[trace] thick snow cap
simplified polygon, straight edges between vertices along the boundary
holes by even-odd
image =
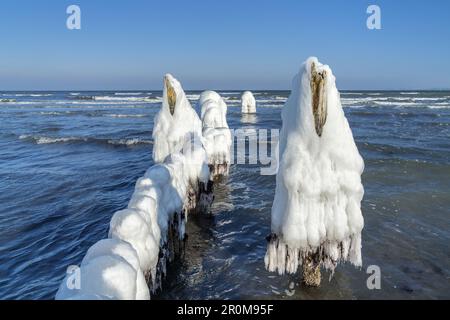
[[[155,117],[154,123],[153,136],[154,141],[153,156],[155,162],[163,162],[166,157],[171,153],[179,151],[183,146],[186,139],[186,135],[191,135],[196,134],[201,137],[201,122],[197,114],[190,104],[186,96],[180,83],[171,74],[166,74],[164,78],[163,99],[161,110]]]
[[[286,272],[295,272],[306,256],[313,255],[325,268],[333,270],[339,261],[349,261],[357,266],[361,266],[361,233],[364,223],[360,205],[364,192],[361,180],[364,164],[353,138],[351,130],[342,108],[339,93],[335,85],[335,78],[330,68],[312,57],[303,64],[298,75],[293,80],[291,93],[283,108],[279,147],[280,157],[280,165],[276,180],[276,191],[272,209],[272,234],[265,258],[266,267],[271,271]]]

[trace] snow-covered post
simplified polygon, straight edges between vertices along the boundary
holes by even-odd
[[[191,106],[179,81],[169,74],[166,74],[164,78],[163,99],[162,106],[154,121],[153,136],[154,141],[153,156],[154,161],[161,164],[169,154],[181,150],[186,140],[195,134],[201,137],[202,133],[202,124],[196,112]],[[185,136],[190,135],[190,137]]]
[[[251,91],[246,91],[242,94],[241,99],[241,110],[243,114],[252,114],[256,113],[256,101]]]
[[[228,126],[226,118],[227,112],[227,105],[218,93],[214,91],[204,91],[199,98],[198,106],[201,111],[202,128],[204,141],[204,145],[208,155],[208,161],[211,174],[211,179],[215,180],[228,175],[231,156],[231,146],[232,142],[231,133]]]
[[[359,153],[350,128],[342,108],[339,95],[331,69],[327,65],[323,65],[315,58],[309,58],[303,65],[299,73],[294,79],[290,96],[283,107],[282,118],[283,123],[279,142],[280,164],[276,179],[276,191],[272,209],[272,233],[269,238],[265,261],[266,268],[270,271],[276,271],[280,274],[296,272],[300,265],[303,269],[304,282],[308,285],[318,286],[320,282],[320,267],[333,271],[339,262],[349,261],[356,266],[362,266],[361,249],[361,233],[364,223],[360,206],[364,191],[360,179],[365,165]]]

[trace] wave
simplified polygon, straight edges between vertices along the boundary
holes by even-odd
[[[343,107],[348,106],[372,106],[377,102],[387,101],[389,99],[387,98],[372,98],[368,97],[370,98],[359,98],[361,99],[353,98],[341,98],[341,103]]]
[[[66,111],[67,112],[62,112],[53,111],[49,112],[41,112],[38,114],[45,115],[63,115],[70,114],[70,112]]]
[[[64,142],[81,141],[87,141],[87,138],[67,137],[62,137],[56,138],[40,136],[25,135],[21,135],[20,134],[19,139],[24,140],[35,142],[37,144],[41,144],[60,143]]]
[[[421,93],[418,92],[400,92],[401,95],[417,95]]]
[[[412,98],[409,100],[414,101],[443,101],[447,100],[447,97],[424,97],[422,98]]]
[[[420,105],[414,102],[407,102],[389,101],[373,101],[375,104],[384,106],[388,106],[392,105],[397,106],[418,106],[422,107],[425,105]]]
[[[371,107],[384,106],[405,107],[430,108],[434,108],[437,106],[445,107],[449,105],[448,99],[445,97],[433,97],[429,98],[423,97],[418,98],[402,97],[366,97],[364,98],[341,98],[341,102],[344,107]]]
[[[9,105],[31,105],[39,103],[36,101],[17,101],[14,99],[0,99],[0,103],[5,103]]]
[[[263,104],[257,105],[257,108],[282,108],[283,106],[283,104],[279,104],[281,103],[277,104]],[[236,107],[241,107],[240,105]]]
[[[73,95],[73,96],[69,98],[72,100],[95,100],[95,96],[87,96],[77,95]]]
[[[2,96],[6,96],[21,97],[46,97],[53,96],[53,94],[47,93],[48,94],[43,94],[25,93],[15,94],[3,93]]]
[[[437,104],[439,103],[436,104],[427,106],[427,108],[434,109],[450,109],[450,104]]]
[[[366,97],[362,98],[341,98],[341,102],[347,102],[354,103],[352,102],[359,103],[364,102],[381,101],[385,101],[389,99],[388,97]]]
[[[198,94],[186,94],[187,99],[194,100],[198,100],[200,97],[200,95]]]
[[[117,92],[115,93],[114,94],[114,95],[119,96],[136,96],[144,94],[143,92]],[[149,95],[151,95],[151,93],[146,93]]]
[[[131,139],[124,139],[112,140],[108,140],[108,143],[114,145],[124,145],[129,146],[133,145],[146,144],[153,144],[153,141],[148,140],[144,140],[137,138],[133,138]]]
[[[89,143],[106,144],[118,146],[123,146],[144,145],[153,144],[153,141],[138,138],[108,139],[103,138],[81,137],[50,137],[42,136],[24,135],[20,135],[19,138],[21,140],[29,141],[39,145],[44,144],[72,143]]]
[[[136,108],[140,107],[142,107],[135,103],[133,105],[132,102],[128,101],[107,101],[109,102],[103,101],[56,101],[51,104],[69,108],[71,107],[75,108],[79,107],[88,108],[106,107],[110,107],[112,105],[124,105],[128,107]],[[146,102],[139,102],[142,104],[156,103],[158,101],[148,101]],[[55,106],[53,106],[48,106],[48,108],[51,108]]]
[[[147,117],[147,115],[145,114],[107,114],[103,116],[117,118],[138,118]]]
[[[122,101],[141,102],[148,102],[152,100],[154,100],[153,99],[145,97],[120,97],[102,96],[96,96],[95,95],[94,100],[99,101]]]
[[[259,103],[272,103],[276,102],[281,103],[285,102],[288,99],[284,97],[275,97],[272,99],[256,99],[256,102]]]
[[[421,104],[407,103],[403,103],[383,102],[385,103],[380,103],[376,105],[369,105],[371,106],[358,104],[351,105],[347,105],[343,104],[342,107],[348,109],[374,108],[380,108],[384,107],[391,106],[394,108],[402,108],[406,107],[409,108],[413,108],[444,109],[450,109],[450,104],[437,104],[429,105]]]

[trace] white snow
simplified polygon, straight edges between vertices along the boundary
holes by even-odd
[[[166,74],[164,78],[164,84],[162,108],[154,119],[153,136],[154,140],[153,153],[153,158],[155,162],[163,162],[166,157],[173,152],[179,151],[186,140],[186,135],[188,134],[201,136],[201,122],[197,114],[190,104],[184,92],[180,83],[171,74]]]
[[[150,298],[149,290],[144,275],[140,266],[140,262],[137,253],[129,243],[116,239],[103,239],[94,244],[87,252],[81,263],[81,268],[92,260],[98,257],[111,255],[112,256],[117,256],[122,258],[133,267],[136,272],[136,300],[149,300]]]
[[[226,120],[227,106],[225,102],[217,92],[213,91],[205,91],[200,96],[198,104],[201,111],[201,115],[203,135],[203,142],[207,153],[209,165],[212,169],[211,174],[213,178],[220,175],[227,175],[229,170],[232,139],[230,131]]]
[[[95,296],[98,299],[111,299],[132,300],[136,299],[136,293],[137,271],[127,261],[118,255],[113,254],[99,256],[82,265],[80,271],[80,288],[69,289],[67,285],[68,276],[64,279],[56,295],[56,299],[82,299]]]
[[[132,209],[125,209],[115,213],[110,222],[109,238],[118,239],[125,241],[131,244],[136,251],[140,262],[140,268],[143,270],[152,272],[152,274],[156,273],[156,265],[158,261],[158,257],[151,253],[159,250],[159,243],[156,242],[151,231],[150,226],[142,216],[147,215],[149,216],[147,212],[143,212]]]
[[[249,113],[256,113],[256,101],[251,91],[246,91],[242,94],[241,99],[241,109],[242,113],[246,114]]]
[[[361,266],[361,233],[364,223],[360,206],[364,191],[360,179],[364,168],[364,162],[358,151],[350,128],[341,106],[340,96],[335,84],[335,79],[330,68],[319,63],[317,58],[309,58],[303,65],[299,73],[293,80],[291,95],[285,104],[282,113],[282,127],[279,144],[280,164],[276,180],[276,191],[272,209],[272,233],[265,258],[266,268],[271,271],[294,273],[307,255],[315,255],[326,269],[333,270],[339,261],[348,261],[357,266]],[[312,94],[312,72],[315,67],[317,73],[324,78],[323,88]],[[319,105],[318,112],[314,115],[312,105],[314,101],[325,101]]]

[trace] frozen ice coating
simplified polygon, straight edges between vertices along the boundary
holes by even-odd
[[[70,275],[63,280],[55,299],[149,299],[151,293],[161,287],[161,282],[166,272],[166,264],[182,249],[185,238],[185,225],[188,213],[208,209],[213,199],[207,151],[203,145],[201,134],[201,121],[189,104],[179,83],[169,75],[165,76],[164,100],[161,111],[156,117],[154,134],[156,154],[155,161],[161,161],[147,170],[143,177],[137,180],[133,194],[126,209],[118,211],[113,215],[110,224],[108,239],[99,241],[88,250],[81,264],[80,270],[81,278],[81,289],[70,289],[67,285]],[[84,286],[85,281],[90,283]]]
[[[210,108],[212,103],[218,111],[222,112],[213,118],[214,121],[217,121],[217,125],[214,127],[224,127],[228,128],[227,119],[226,120],[227,112],[227,106],[225,102],[221,96],[217,92],[208,90],[203,92],[200,96],[198,104],[201,112],[202,126],[203,128],[205,125],[205,114]],[[211,128],[211,123],[206,120],[206,124]]]
[[[241,99],[241,107],[242,113],[246,114],[249,113],[256,113],[256,101],[251,91],[246,91],[242,94]]]
[[[153,158],[155,162],[160,163],[171,153],[180,150],[184,144],[186,134],[196,134],[201,137],[201,122],[197,114],[190,104],[186,96],[180,83],[171,74],[166,74],[164,78],[163,98],[162,107],[154,120],[153,137],[154,141],[153,152]]]
[[[71,289],[67,286],[68,276],[64,279],[56,295],[56,299],[70,299],[77,296],[95,296],[99,299],[103,298],[107,299],[136,300],[136,283],[137,275],[136,271],[126,260],[119,256],[115,255],[104,255],[94,258],[80,267],[80,287]]]
[[[149,270],[153,272],[156,270],[157,258],[151,253],[159,247],[154,238],[150,227],[142,217],[139,211],[132,209],[125,209],[115,213],[110,222],[109,238],[118,239],[129,242],[136,251],[140,262],[140,266],[142,270]]]
[[[207,154],[212,177],[213,178],[221,176],[228,175],[230,162],[230,156],[232,140],[230,131],[226,119],[227,109],[227,105],[217,92],[213,91],[204,91],[199,98],[199,105],[201,112],[201,117],[202,123],[204,144]]]
[[[118,256],[122,258],[132,266],[136,272],[136,300],[150,300],[150,295],[149,290],[143,273],[140,267],[139,257],[133,247],[127,242],[116,239],[104,239],[99,241],[90,248],[83,259],[81,265],[82,267],[94,259],[101,256]]]
[[[309,58],[303,65],[298,75],[294,77],[291,93],[283,108],[282,115],[282,127],[279,143],[280,164],[276,179],[276,190],[272,210],[272,230],[265,258],[266,268],[270,271],[276,271],[280,274],[296,272],[298,267],[320,273],[320,266],[333,271],[338,262],[348,261],[357,266],[362,266],[361,249],[361,234],[364,224],[360,205],[364,192],[361,180],[364,164],[353,138],[352,132],[341,106],[340,98],[332,71],[327,65],[323,65],[315,58]]]

